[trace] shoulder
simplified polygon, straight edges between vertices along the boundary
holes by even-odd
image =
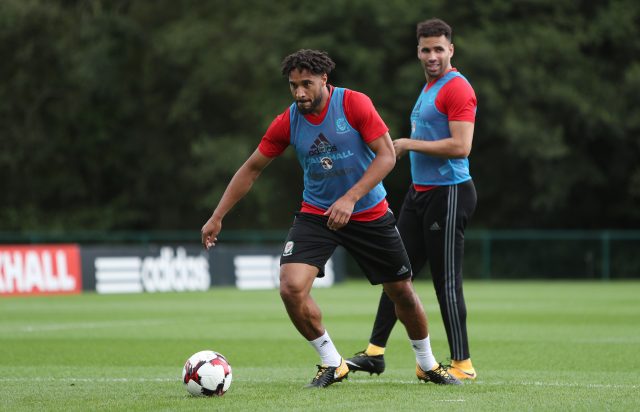
[[[344,89],[343,105],[346,113],[348,113],[352,116],[356,117],[365,116],[369,116],[373,112],[377,112],[370,97],[365,94],[364,93],[348,89]]]
[[[457,106],[470,104],[475,105],[477,104],[477,100],[475,92],[468,80],[463,75],[456,75],[443,85],[436,99],[438,104],[446,106]]]
[[[438,110],[447,115],[450,121],[467,121],[474,122],[477,105],[477,99],[474,91],[469,82],[461,75],[456,75],[443,86],[436,99],[435,103]]]
[[[291,120],[290,117],[290,108],[288,107],[285,111],[276,116],[271,123],[267,131],[274,129],[273,131],[278,131],[282,129],[289,129]]]
[[[359,106],[369,106],[369,105],[373,106],[371,99],[365,94],[361,92],[349,89],[344,89],[344,104],[347,105],[347,104],[354,107]]]
[[[450,80],[442,87],[442,91],[446,93],[467,95],[475,97],[475,92],[469,81],[462,75],[458,74]]]
[[[363,139],[367,143],[381,136],[389,130],[375,108],[371,99],[364,93],[348,89],[344,89],[344,102],[343,104],[345,115],[350,124],[360,133]]]
[[[290,138],[290,128],[291,124],[290,119],[290,108],[287,108],[286,110],[274,118],[264,135],[258,147],[260,153],[268,157],[273,157],[277,156],[283,152],[289,144]]]

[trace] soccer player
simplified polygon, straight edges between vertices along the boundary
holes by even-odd
[[[454,49],[451,26],[439,19],[431,19],[417,24],[417,56],[423,67],[427,83],[421,91],[411,113],[411,137],[398,139],[393,142],[397,157],[401,157],[409,151],[412,177],[412,183],[405,197],[398,219],[398,228],[407,250],[414,273],[419,273],[428,260],[447,335],[452,363],[448,368],[450,374],[461,380],[473,380],[477,376],[470,358],[466,321],[467,314],[462,285],[462,269],[465,227],[476,207],[476,191],[469,172],[468,156],[471,150],[477,102],[474,90],[466,79],[451,64]],[[384,351],[396,319],[393,303],[383,291],[380,301],[368,347],[346,361],[351,370],[381,374],[385,370]]]
[[[388,130],[368,97],[362,93],[328,85],[328,75],[336,65],[325,52],[303,49],[286,57],[282,64],[282,74],[288,77],[289,87],[295,102],[272,122],[257,148],[233,176],[212,215],[201,229],[202,243],[207,249],[215,245],[224,217],[249,190],[264,168],[290,145],[295,149],[304,173],[304,189],[301,209],[296,214],[286,240],[280,262],[280,294],[292,323],[317,352],[321,359],[315,376],[307,387],[322,388],[343,380],[350,371],[323,324],[320,309],[310,294],[314,278],[324,276],[324,266],[338,245],[343,246],[358,262],[371,284],[381,284],[400,320],[405,326],[416,356],[418,379],[439,384],[459,384],[434,357],[431,350],[426,317],[421,303],[412,286],[410,263],[387,202],[382,180],[394,167],[396,157]]]

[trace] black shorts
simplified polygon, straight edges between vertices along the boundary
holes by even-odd
[[[324,277],[324,265],[339,245],[345,248],[358,263],[372,285],[403,280],[411,277],[412,273],[407,253],[395,224],[395,216],[389,211],[385,216],[373,221],[364,222],[352,221],[337,231],[330,230],[327,226],[328,217],[305,213],[297,213],[292,226],[288,234],[280,261],[280,265],[288,263],[304,263],[314,266],[319,269],[318,277]]]

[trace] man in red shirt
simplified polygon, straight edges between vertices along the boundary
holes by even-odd
[[[467,314],[462,285],[462,269],[465,227],[476,207],[476,191],[470,175],[468,157],[471,151],[477,103],[474,91],[470,84],[451,64],[454,48],[451,39],[452,29],[441,19],[431,19],[417,24],[418,57],[423,67],[427,83],[419,95],[411,114],[411,137],[398,139],[393,142],[398,158],[409,153],[411,162],[412,183],[406,196],[398,220],[398,228],[408,253],[414,273],[419,273],[428,261],[447,334],[452,362],[448,369],[449,373],[461,380],[472,380],[477,377],[470,358],[466,321]],[[368,348],[346,361],[351,370],[382,374],[385,367],[383,355],[386,344],[396,319],[392,303],[383,291]]]
[[[280,262],[280,294],[290,318],[297,329],[318,353],[321,361],[315,376],[307,387],[322,388],[344,379],[350,370],[337,350],[323,324],[320,309],[309,294],[315,278],[324,276],[324,265],[338,245],[343,246],[360,265],[371,284],[381,284],[398,317],[405,326],[416,356],[418,378],[439,384],[461,384],[458,380],[450,376],[432,354],[424,311],[411,283],[411,270],[408,257],[395,225],[395,220],[388,208],[382,180],[394,167],[396,157],[388,130],[367,96],[357,92],[328,85],[328,76],[335,65],[326,53],[314,50],[301,50],[283,59],[282,74],[287,76],[294,103],[273,121],[256,150],[238,170],[228,185],[212,215],[202,228],[202,243],[207,249],[215,245],[224,217],[249,190],[264,168],[290,145],[294,148],[304,173],[304,187],[302,207],[295,218],[286,240]]]

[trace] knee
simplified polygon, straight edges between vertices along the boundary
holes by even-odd
[[[288,276],[285,274],[281,273],[280,278],[280,285],[279,290],[282,301],[286,304],[293,304],[302,300],[305,294],[304,289],[300,284],[292,281],[292,277]]]
[[[280,285],[279,290],[281,298],[285,303],[295,301],[299,293],[294,286],[281,276],[280,281]]]
[[[383,285],[385,292],[394,303],[397,306],[408,307],[412,307],[421,304],[412,286],[410,280],[405,282],[396,282]]]
[[[280,275],[280,295],[285,304],[298,304],[302,302],[308,297],[318,270],[316,267],[304,264],[285,264],[281,266]]]

